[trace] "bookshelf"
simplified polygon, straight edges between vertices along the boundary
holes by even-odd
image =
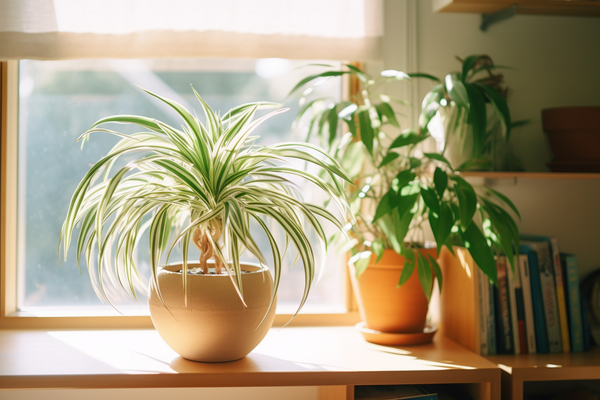
[[[493,363],[440,335],[430,344],[420,346],[390,347],[367,343],[354,327],[305,327],[301,328],[276,328],[271,330],[264,341],[248,356],[240,360],[227,363],[199,363],[185,360],[172,351],[153,330],[77,331],[0,330],[0,399],[2,390],[29,389],[88,388],[251,387],[284,386],[319,386],[319,400],[354,400],[355,385],[407,385],[424,384],[443,387],[467,394],[474,400],[500,400],[500,369]]]
[[[596,347],[590,351],[582,353],[573,353],[518,355],[504,355],[488,356],[487,359],[498,365],[502,370],[502,399],[523,400],[526,394],[539,394],[540,388],[536,383],[542,383],[551,390],[556,391],[569,387],[569,382],[576,382],[587,381],[597,387],[600,383],[600,348]],[[552,381],[558,385],[552,385],[548,381]]]

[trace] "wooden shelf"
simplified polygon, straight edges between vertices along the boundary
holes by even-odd
[[[434,12],[454,12],[471,13],[490,14],[496,12],[513,5],[516,5],[516,13],[521,14],[554,15],[587,16],[600,16],[600,1],[578,0],[565,1],[547,0],[445,0],[433,0],[433,8]]]
[[[266,338],[250,355],[238,361],[227,363],[199,363],[185,360],[172,351],[154,330],[93,331],[40,331],[0,330],[0,389],[89,388],[221,387],[292,386],[321,386],[322,399],[354,399],[354,385],[454,384],[471,393],[474,399],[500,399],[500,369],[493,363],[440,336],[431,344],[419,346],[395,347],[380,346],[368,343],[353,327],[273,328]]]
[[[596,347],[589,352],[577,353],[511,355],[500,355],[486,357],[502,369],[502,399],[523,400],[524,383],[528,382],[580,380],[600,380],[600,348]]]
[[[600,173],[577,173],[555,172],[497,172],[475,171],[464,171],[459,174],[464,177],[478,177],[488,179],[531,179],[548,180],[552,179],[575,180],[595,180],[600,179]]]

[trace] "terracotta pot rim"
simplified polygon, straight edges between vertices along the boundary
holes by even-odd
[[[269,271],[268,267],[256,263],[248,262],[241,262],[240,265],[242,270],[248,272],[244,275],[252,274],[256,274],[265,272]],[[159,274],[182,275],[178,270],[183,266],[182,262],[176,262],[163,266],[159,272]],[[190,275],[187,277],[224,277],[229,279],[229,275],[222,275],[210,274],[208,275]],[[199,267],[199,261],[194,261],[192,262],[188,262],[188,269]],[[214,264],[214,262],[209,261],[208,264]]]

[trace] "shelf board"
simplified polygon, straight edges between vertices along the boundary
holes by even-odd
[[[154,330],[88,331],[48,331],[0,330],[0,389],[78,388],[220,387],[368,385],[408,384],[473,384],[485,387],[492,392],[491,399],[499,399],[501,371],[496,365],[482,357],[439,335],[433,343],[419,346],[393,347],[375,345],[366,342],[354,327],[273,328],[260,345],[246,357],[237,361],[225,363],[201,363],[185,360],[170,349]]]
[[[533,354],[488,356],[486,358],[495,363],[504,371],[520,381],[577,380],[600,379],[600,347],[594,347],[591,351],[579,353]]]
[[[498,172],[476,171],[463,171],[459,174],[464,177],[478,177],[488,179],[532,179],[545,180],[552,179],[575,180],[591,180],[600,179],[600,173],[578,173],[556,172]]]
[[[585,16],[589,16],[600,17],[600,1],[575,0],[567,1],[543,0],[495,0],[491,1],[487,0],[433,0],[433,12],[451,12],[472,13],[489,14],[497,12],[510,6],[515,5],[517,14],[554,15]]]

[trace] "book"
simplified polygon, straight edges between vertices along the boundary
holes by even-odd
[[[506,265],[501,262],[497,262],[497,282],[498,286],[494,288],[495,298],[496,328],[497,350],[497,354],[514,354],[515,349],[514,345],[512,327],[511,309],[509,296],[508,279]]]
[[[520,253],[526,256],[528,261],[531,295],[532,310],[534,319],[536,348],[536,353],[549,353],[549,348],[547,331],[545,319],[545,315],[542,292],[541,282],[538,264],[538,256],[536,251],[528,245],[521,244],[520,247]]]
[[[557,238],[555,237],[538,236],[530,235],[521,235],[522,240],[543,241],[548,243],[550,247],[554,276],[554,280],[556,291],[556,298],[558,309],[558,317],[561,335],[563,352],[570,353],[570,347],[568,319],[567,312],[564,279],[562,270],[560,253]]]
[[[535,328],[532,301],[530,277],[528,258],[526,254],[519,254],[519,269],[520,281],[522,289],[526,331],[527,343],[527,349],[529,354],[535,354],[536,352]]]
[[[490,294],[488,280],[487,276],[478,267],[476,271],[478,275],[479,298],[478,298],[480,314],[479,320],[480,338],[480,354],[485,356],[490,355],[490,349],[491,345],[490,341],[491,335],[489,331],[489,316],[490,312],[489,305],[489,300]]]
[[[526,241],[522,240],[521,243],[528,245],[537,252],[538,260],[538,264],[545,319],[549,350],[552,353],[558,353],[563,351],[560,322],[557,303],[555,281],[554,279],[552,255],[549,242],[543,241]]]
[[[509,274],[509,278],[513,280],[515,305],[512,310],[516,310],[516,317],[517,323],[516,332],[518,332],[520,349],[521,354],[528,354],[527,341],[526,324],[525,319],[524,300],[522,284],[520,276],[520,270],[519,261],[517,258],[514,274],[510,267],[508,268]]]
[[[497,355],[497,343],[495,321],[495,305],[493,293],[494,293],[494,285],[492,281],[483,273],[485,279],[488,283],[487,300],[488,298],[488,308],[485,310],[489,310],[487,317],[488,327],[488,343],[489,349],[488,351],[489,355]]]
[[[355,386],[355,399],[360,400],[406,400],[410,399],[419,400],[427,400],[450,399],[452,398],[444,395],[439,397],[436,388],[426,385],[372,385],[367,386]]]
[[[571,349],[572,352],[583,352],[583,339],[582,316],[580,300],[579,281],[578,265],[576,255],[561,253],[561,264],[563,271],[563,279],[565,286],[565,290],[567,306],[567,312],[570,331]]]
[[[498,263],[502,263],[507,273],[507,284],[511,318],[512,336],[513,338],[514,354],[521,354],[521,349],[519,328],[517,310],[515,287],[515,278],[513,273],[512,268],[508,263],[506,256],[499,256],[497,262]]]
[[[591,348],[591,328],[590,321],[588,304],[585,298],[580,297],[580,301],[582,313],[583,342],[583,347],[584,351],[589,351]]]

